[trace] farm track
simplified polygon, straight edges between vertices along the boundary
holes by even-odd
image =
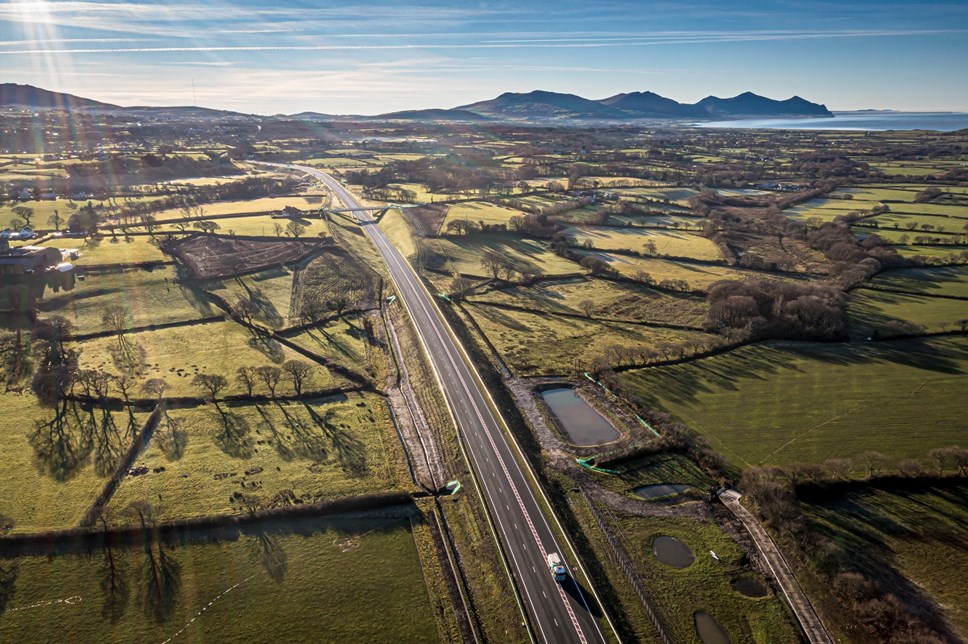
[[[779,549],[751,512],[740,503],[740,494],[734,490],[727,490],[718,495],[722,502],[743,524],[752,537],[759,551],[780,587],[783,594],[798,620],[808,641],[812,644],[833,644],[833,640],[797,581]]]

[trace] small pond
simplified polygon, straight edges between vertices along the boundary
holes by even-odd
[[[619,437],[619,433],[612,424],[594,409],[570,387],[563,387],[542,391],[541,396],[558,419],[573,443],[580,446],[589,446],[612,441]]]
[[[686,484],[674,484],[664,483],[662,484],[656,484],[641,486],[634,489],[634,493],[638,496],[647,499],[652,499],[680,494],[692,488]]]
[[[690,566],[695,560],[695,556],[689,547],[681,541],[673,537],[663,536],[659,536],[654,539],[652,543],[653,554],[663,563],[672,567],[681,569]]]
[[[703,611],[697,611],[694,615],[695,628],[700,638],[704,644],[731,644],[731,640],[726,632],[713,616]]]
[[[753,578],[742,578],[733,581],[732,584],[733,589],[745,596],[753,598],[765,597],[768,593],[766,586],[758,580]]]

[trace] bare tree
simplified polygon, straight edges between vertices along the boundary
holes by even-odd
[[[199,373],[192,379],[192,384],[206,392],[210,401],[217,404],[217,397],[228,385],[227,379],[223,376],[219,374],[213,374]]]
[[[579,307],[583,312],[587,318],[591,318],[592,313],[594,310],[594,302],[589,299],[584,299],[579,303]]]
[[[867,469],[868,477],[874,477],[888,466],[889,460],[887,456],[881,453],[874,451],[865,451],[858,456],[864,463]]]
[[[256,383],[256,377],[251,367],[244,366],[237,368],[235,379],[242,387],[244,387],[249,397],[253,396],[253,389]]]
[[[158,378],[154,378],[146,381],[142,386],[142,390],[146,393],[155,396],[160,404],[165,392],[171,387],[164,379]]]
[[[282,367],[284,374],[290,381],[297,396],[301,394],[304,386],[308,384],[312,376],[312,366],[304,361],[294,359],[285,362]]]
[[[303,234],[306,229],[304,225],[295,220],[290,220],[286,226],[286,234],[296,239],[297,239]]]
[[[271,397],[275,399],[276,393],[276,389],[282,376],[282,371],[277,367],[267,365],[258,367],[253,370],[256,376],[267,388]]]

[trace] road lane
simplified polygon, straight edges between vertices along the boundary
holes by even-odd
[[[515,579],[539,639],[546,642],[602,642],[606,640],[590,608],[592,597],[572,578],[561,584],[555,582],[548,567],[546,557],[548,553],[557,552],[571,569],[568,552],[558,541],[488,402],[487,396],[429,294],[412,268],[366,211],[359,211],[356,218],[384,259],[401,299],[408,310],[443,390],[501,539],[508,554]],[[327,185],[348,209],[361,208],[354,196],[332,177],[314,168],[289,166],[312,176]]]

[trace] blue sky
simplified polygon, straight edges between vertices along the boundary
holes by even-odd
[[[323,112],[372,114],[401,109],[453,106],[493,97],[501,92],[545,89],[601,98],[625,91],[650,90],[688,103],[709,95],[730,96],[749,90],[779,99],[797,94],[836,109],[968,110],[968,1],[926,3],[881,1],[811,2],[534,1],[460,2],[422,1],[338,2],[214,2],[170,0],[128,1],[0,1],[0,82],[27,83],[121,104],[168,105],[193,103],[192,80],[199,105],[259,113]]]

